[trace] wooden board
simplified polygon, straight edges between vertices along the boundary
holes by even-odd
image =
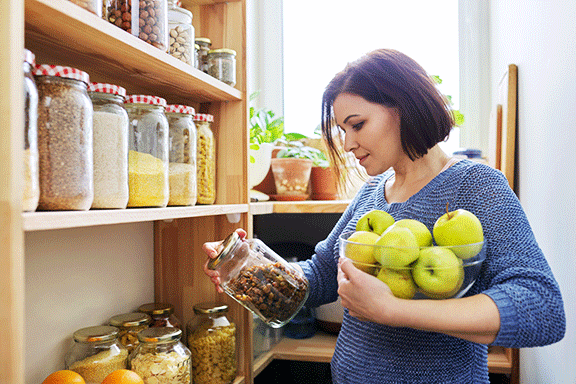
[[[517,126],[516,127],[517,107],[518,73],[516,64],[510,64],[507,70],[502,77],[499,83],[498,90],[498,103],[502,105],[502,126],[501,149],[501,166],[500,168],[508,180],[511,188],[514,189],[515,181],[516,138]]]
[[[490,116],[489,139],[489,144],[488,157],[489,165],[497,169],[501,169],[501,159],[502,137],[502,105],[498,103],[491,112]]]

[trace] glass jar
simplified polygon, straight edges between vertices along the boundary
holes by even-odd
[[[32,71],[35,66],[35,56],[31,51],[24,49],[23,71],[24,77],[23,85],[25,98],[24,121],[24,170],[25,182],[23,193],[23,211],[35,211],[37,207],[40,195],[39,182],[39,166],[37,133],[38,91],[33,76]]]
[[[169,183],[170,195],[168,203],[169,206],[185,206],[194,205],[197,199],[196,164],[196,128],[193,119],[195,112],[193,107],[182,105],[168,105],[166,109],[166,114],[169,124],[170,147],[169,158]]]
[[[234,323],[229,321],[226,316],[228,309],[227,305],[212,303],[207,302],[194,305],[194,317],[187,323],[188,346],[192,355],[192,373],[195,384],[227,384],[233,382],[236,376],[236,327]]]
[[[148,328],[151,321],[151,318],[147,314],[138,312],[130,313],[117,315],[112,317],[109,322],[109,325],[113,326],[119,329],[118,338],[119,342],[127,349],[128,353],[131,353],[139,343],[137,336],[138,333]]]
[[[149,304],[144,304],[139,307],[138,311],[146,314],[151,317],[151,321],[149,325],[150,328],[159,327],[172,327],[176,328],[181,329],[181,323],[179,319],[174,315],[174,308],[172,305],[165,303],[147,303]]]
[[[166,100],[158,97],[145,95],[131,95],[126,98],[125,107],[128,113],[130,123],[129,130],[129,166],[129,196],[128,207],[166,207],[169,197],[169,179],[168,175],[169,145],[169,132],[168,123],[165,113]]]
[[[180,329],[169,327],[159,327],[157,328],[149,328],[138,333],[139,344],[130,356],[129,361],[130,369],[138,374],[142,378],[145,383],[188,384],[192,384],[191,365],[191,357],[190,350],[180,341],[182,332]]]
[[[200,48],[198,44],[194,44],[194,61],[193,65],[195,68],[199,68],[199,63],[198,65],[199,59],[199,50]]]
[[[210,50],[212,44],[210,38],[199,37],[195,39],[195,44],[197,44],[199,48],[198,49],[198,64],[197,68],[203,72],[208,73],[208,54]]]
[[[95,14],[100,18],[102,18],[103,1],[101,0],[68,0],[75,4]]]
[[[215,189],[215,178],[216,162],[215,158],[216,154],[214,136],[211,127],[213,120],[213,116],[209,114],[196,114],[194,118],[197,129],[197,204],[214,204],[216,196]]]
[[[65,357],[65,369],[79,373],[87,384],[100,384],[108,374],[116,370],[127,368],[128,351],[118,340],[118,328],[111,326],[94,326],[77,330],[73,335],[74,343]]]
[[[173,56],[192,66],[194,64],[193,51],[193,47],[195,39],[195,30],[192,24],[193,15],[189,10],[175,6],[171,6],[168,11],[169,37],[169,48],[168,52]]]
[[[167,5],[167,0],[106,0],[106,13],[105,18],[110,22],[146,42],[166,52],[168,48],[168,28]]]
[[[93,108],[93,159],[94,197],[91,208],[105,209],[126,208],[129,196],[128,177],[128,130],[129,124],[128,115],[124,107],[125,89],[116,85],[101,83],[91,83],[89,87]]]
[[[37,209],[44,210],[89,210],[93,199],[93,107],[87,91],[90,75],[75,68],[50,65],[38,65],[34,70],[35,79],[39,94],[37,127],[38,134],[40,196]]]
[[[274,328],[282,327],[294,317],[302,307],[308,297],[309,289],[309,284],[303,273],[293,267],[289,263],[258,239],[241,239],[237,233],[233,232],[224,241],[218,257],[209,261],[208,268],[219,272],[223,290],[231,297],[245,307],[260,317],[265,323]]]
[[[223,48],[221,49],[210,50],[208,54],[208,74],[233,87],[236,83],[236,51],[229,49]]]

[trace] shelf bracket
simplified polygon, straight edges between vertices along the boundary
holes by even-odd
[[[229,223],[234,224],[240,222],[241,216],[241,214],[239,213],[229,213],[231,214],[226,214],[226,217]]]

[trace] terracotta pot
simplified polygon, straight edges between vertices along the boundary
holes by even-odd
[[[272,158],[271,162],[271,166],[275,181],[276,191],[278,195],[307,196],[308,187],[312,165],[313,164],[312,160],[295,158]]]
[[[311,187],[311,198],[314,200],[335,200],[339,199],[338,189],[336,175],[332,167],[323,168],[321,167],[312,167],[310,179]]]

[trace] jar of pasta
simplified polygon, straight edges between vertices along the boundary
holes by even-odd
[[[236,83],[236,51],[229,49],[223,48],[221,49],[210,50],[208,54],[208,74],[233,87]]]
[[[95,14],[100,18],[102,17],[103,1],[101,0],[68,0],[75,4]]]
[[[88,74],[75,68],[52,65],[37,65],[34,70],[35,80],[39,95],[38,104],[38,118],[37,123],[38,137],[40,196],[38,206],[39,210],[88,210],[91,206],[93,199],[93,107],[87,91],[89,80]]]
[[[79,373],[87,384],[100,384],[108,374],[116,370],[127,368],[128,350],[118,341],[118,328],[111,326],[93,326],[78,330],[73,334],[74,344],[65,356],[65,369]]]
[[[128,130],[129,124],[128,115],[124,107],[124,100],[126,93],[124,88],[116,85],[103,83],[90,83],[89,88],[94,111],[93,118],[93,156],[94,198],[91,208],[105,209],[126,208],[129,196],[128,177]]]
[[[130,123],[129,130],[129,154],[128,158],[129,180],[129,194],[128,207],[166,207],[169,197],[169,179],[168,175],[169,151],[169,132],[168,123],[165,113],[166,101],[160,97],[145,95],[131,95],[126,98],[125,107],[128,113]]]
[[[25,48],[23,64],[25,105],[24,114],[24,169],[25,183],[23,193],[23,211],[34,211],[37,207],[40,194],[39,183],[39,179],[37,129],[37,125],[38,91],[33,77],[32,70],[35,66],[35,55],[30,51]]]
[[[210,38],[201,37],[195,38],[195,42],[198,46],[198,64],[197,68],[203,72],[208,73],[208,54],[211,48],[212,44]]]
[[[110,319],[109,324],[119,329],[118,338],[120,342],[128,351],[129,354],[134,350],[139,343],[137,335],[140,331],[147,329],[152,319],[146,314],[139,312],[133,312],[114,316]]]
[[[191,363],[191,356],[190,351],[181,341],[182,332],[179,328],[166,327],[148,328],[138,334],[139,344],[130,356],[129,361],[130,369],[138,374],[142,378],[145,383],[192,384]]]
[[[193,60],[194,60],[193,52],[195,39],[195,30],[192,24],[193,14],[188,10],[175,5],[173,0],[169,0],[168,18],[169,30],[169,54],[190,65],[194,64]]]
[[[215,183],[216,183],[215,174],[216,164],[215,159],[216,153],[214,136],[211,127],[213,120],[213,116],[209,114],[196,114],[194,119],[197,129],[197,204],[213,204],[216,198]]]
[[[168,203],[169,206],[187,206],[196,204],[197,194],[196,169],[196,128],[193,119],[195,112],[193,107],[182,105],[168,105],[166,109],[166,114],[169,124],[170,147],[169,156],[169,183],[170,195]]]
[[[148,327],[172,327],[181,329],[181,323],[179,319],[175,316],[174,312],[174,308],[172,305],[165,303],[147,303],[149,304],[144,304],[139,307],[138,311],[146,314],[151,317],[151,321]]]
[[[195,384],[230,384],[236,377],[236,328],[234,323],[229,321],[226,316],[228,309],[227,305],[212,303],[201,303],[193,306],[194,318],[187,323],[188,346],[192,355],[192,372]]]

